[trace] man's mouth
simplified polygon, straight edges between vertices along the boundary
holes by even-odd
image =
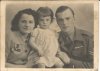
[[[25,30],[29,30],[29,28],[22,28]]]

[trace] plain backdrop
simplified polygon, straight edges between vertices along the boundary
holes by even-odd
[[[14,3],[6,5],[6,30],[9,31],[11,26],[11,22],[13,18],[17,12],[23,9],[30,8],[34,10],[36,10],[40,7],[44,7],[45,6],[49,7],[53,10],[54,14],[56,10],[59,6],[63,6],[62,5],[71,7],[74,11],[75,13],[75,25],[80,28],[88,31],[92,33],[93,33],[94,21],[94,10],[93,5],[94,4],[90,3],[85,4],[87,3],[81,3],[83,4],[77,3],[78,4],[74,3],[58,3],[60,4],[54,3],[47,3],[49,4],[43,3],[40,4],[37,2],[33,4],[31,3],[26,3],[28,4],[24,3],[26,4],[22,3],[18,3],[14,4],[16,3],[12,4]],[[60,31],[60,30],[56,22],[56,19],[54,19],[54,21],[51,25],[51,29],[55,30],[56,31]]]

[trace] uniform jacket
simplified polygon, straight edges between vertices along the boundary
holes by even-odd
[[[93,35],[90,33],[84,30],[79,29],[75,28],[74,37],[73,41],[71,40],[67,34],[67,33],[61,31],[60,33],[59,31],[59,38],[58,38],[61,50],[68,54],[70,58],[71,58],[81,61],[85,62],[89,62],[93,64],[93,47],[94,49]]]

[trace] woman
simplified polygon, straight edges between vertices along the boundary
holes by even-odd
[[[37,26],[36,23],[36,12],[34,10],[30,9],[26,9],[22,10],[17,13],[12,21],[11,28],[11,34],[10,32],[8,36],[7,34],[7,38],[6,43],[7,44],[6,49],[6,67],[15,67],[13,68],[18,67],[18,68],[21,67],[21,68],[24,67],[22,68],[29,67],[33,67],[35,64],[36,60],[38,60],[38,57],[36,51],[33,51],[28,44],[28,42],[27,42],[30,36],[30,33],[33,29],[34,28]]]

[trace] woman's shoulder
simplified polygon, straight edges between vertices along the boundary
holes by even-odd
[[[16,31],[9,31],[11,32],[7,33],[7,37],[6,35],[7,40],[15,42],[20,42],[18,40],[19,36],[18,38],[18,32]]]

